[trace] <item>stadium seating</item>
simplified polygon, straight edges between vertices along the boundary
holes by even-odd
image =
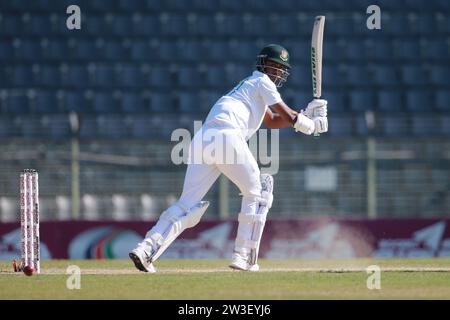
[[[65,88],[76,89],[80,89],[88,87],[90,84],[90,79],[88,70],[86,66],[76,65],[62,65],[60,69],[61,74],[60,75],[61,82],[61,86]]]
[[[76,61],[90,61],[95,60],[99,58],[99,45],[101,45],[101,41],[96,42],[95,38],[82,38],[78,39],[71,39],[69,43],[69,50],[63,53],[63,56],[59,58],[62,60],[62,57],[68,53],[70,58]],[[87,19],[90,20],[92,19]]]
[[[171,69],[165,66],[153,66],[150,70],[150,79],[148,85],[152,87],[157,88],[166,89],[173,86],[175,82],[172,82]]]
[[[375,100],[375,96],[373,92],[368,90],[356,90],[351,92],[350,97],[350,106],[353,111],[360,112],[368,110],[374,110],[376,105]]]
[[[183,113],[195,113],[199,107],[199,100],[200,102],[198,95],[195,93],[184,92],[180,92],[178,95],[178,110]]]
[[[127,122],[130,123],[130,130],[131,136],[132,138],[141,139],[147,139],[150,137],[154,136],[156,130],[153,128],[151,124],[152,118],[151,116],[133,115],[135,116],[127,116]]]
[[[450,91],[438,91],[436,95],[436,108],[440,111],[450,112]]]
[[[128,54],[128,51],[126,46],[124,43],[117,41],[105,41],[101,43],[99,50],[100,51],[99,58],[103,61],[129,60]]]
[[[143,69],[133,65],[120,65],[116,70],[116,79],[117,79],[116,83],[119,87],[127,89],[128,88],[133,88],[142,87],[144,83],[144,78]]]
[[[100,138],[111,139],[119,139],[125,136],[127,136],[128,132],[128,128],[123,118],[118,116],[110,115],[103,115],[98,117],[97,122],[98,120],[99,136]]]
[[[414,90],[416,91],[406,91],[406,106],[407,110],[414,112],[428,112],[433,111],[434,101],[432,94],[430,92],[424,91]]]
[[[400,60],[409,61],[417,59],[420,55],[420,45],[419,41],[416,40],[418,39],[409,39],[407,40],[402,40],[394,42],[395,52],[395,57]]]
[[[19,117],[14,124],[5,124],[0,135],[15,137],[24,134],[30,138],[34,129],[44,126],[39,136],[67,135],[65,124],[59,122],[70,110],[85,115],[93,126],[92,130],[83,125],[82,135],[94,138],[99,125],[109,131],[102,137],[143,137],[149,135],[144,126],[131,124],[133,117],[116,135],[109,120],[98,120],[104,116],[120,118],[124,115],[164,115],[179,112],[193,119],[203,119],[213,103],[252,71],[257,53],[264,44],[275,42],[283,43],[290,50],[293,68],[288,82],[281,92],[287,102],[303,108],[311,98],[310,49],[311,17],[325,7],[328,11],[324,46],[323,97],[329,100],[330,117],[351,111],[352,121],[339,119],[332,126],[334,136],[367,134],[356,120],[368,109],[384,115],[394,113],[393,118],[378,128],[378,133],[391,136],[424,132],[449,134],[445,126],[421,126],[416,122],[414,113],[437,112],[447,115],[450,111],[449,42],[450,22],[446,14],[450,9],[449,1],[435,0],[427,2],[416,0],[383,3],[382,30],[376,31],[361,27],[367,17],[361,8],[370,5],[370,1],[349,1],[345,5],[329,0],[324,2],[281,0],[275,7],[267,1],[247,0],[221,0],[216,3],[204,0],[133,1],[119,0],[110,3],[105,0],[81,1],[83,12],[82,29],[70,31],[65,26],[65,16],[56,14],[72,3],[67,0],[55,2],[37,0],[30,3],[18,0],[0,2],[0,60],[4,62],[0,68],[0,118]],[[401,122],[401,130],[392,126],[397,120]],[[31,129],[23,129],[22,123],[30,123]],[[35,117],[24,119],[19,116],[31,114]]]
[[[164,93],[158,92],[152,92],[150,93],[151,105],[151,111],[159,113],[171,113],[176,111],[175,105],[173,99],[170,95]]]
[[[331,108],[332,105],[332,111],[331,111],[333,114],[342,112],[348,110],[349,106],[346,98],[347,98],[346,94],[338,91],[327,92],[325,99],[326,98]]]
[[[448,56],[449,52],[447,40],[445,37],[439,37],[435,38],[431,37],[426,39],[422,42],[422,49],[421,53],[423,57],[423,58],[427,59],[436,60],[441,60],[445,59],[446,56]]]
[[[416,86],[418,86],[425,85],[428,81],[426,70],[420,66],[414,65],[404,65],[401,70],[402,78],[403,83],[407,85]]]
[[[353,127],[352,120],[354,120],[350,117],[340,116],[331,116],[330,114],[329,125],[329,132],[330,136],[335,137],[347,137],[352,135],[353,133]]]
[[[97,89],[102,88],[109,88],[114,86],[115,82],[115,71],[113,66],[102,64],[93,64],[92,66],[91,64],[92,74],[92,86]]]
[[[61,75],[58,66],[51,65],[45,64],[36,65],[35,72],[35,85],[39,87],[48,88],[53,88],[53,92],[61,83],[60,79]]]
[[[133,92],[123,92],[120,96],[120,108],[121,112],[128,114],[131,113],[148,113],[149,111],[149,104],[144,98],[141,94]]]
[[[404,137],[408,135],[408,119],[404,117],[400,116],[385,116],[380,118],[378,122],[382,128],[383,135],[387,137]]]
[[[139,41],[133,41],[130,45],[130,59],[133,61],[138,62],[147,61],[151,56],[152,49],[151,44],[149,41],[141,40],[137,40]]]
[[[201,80],[202,76],[197,68],[193,67],[180,67],[177,71],[178,81],[178,85],[179,87],[184,89],[189,88],[197,88],[202,84]]]
[[[41,52],[40,43],[33,39],[15,39],[13,43],[14,52],[13,57],[17,61],[29,62],[36,61],[40,61],[41,57]]]
[[[115,96],[110,92],[97,92],[93,94],[92,101],[93,111],[97,113],[104,114],[113,113],[117,113],[119,110],[118,102]]]
[[[430,71],[431,75],[430,74],[431,79],[430,79],[432,84],[438,87],[441,87],[446,86],[448,92],[448,87],[450,84],[450,79],[448,75],[450,74],[450,67],[447,65],[434,65],[436,66],[432,66]]]
[[[37,90],[33,95],[32,102],[33,106],[31,107],[32,111],[38,114],[55,113],[59,112],[57,95],[52,91],[45,91]]]
[[[450,133],[450,116],[446,115],[448,116],[444,116],[440,117],[441,123],[442,133],[445,135],[449,135]]]
[[[11,85],[15,87],[31,87],[33,84],[33,79],[32,68],[29,67],[31,66],[22,65],[18,65],[8,71],[11,71],[10,77],[11,81]]]
[[[62,102],[61,109],[64,113],[75,112],[82,114],[85,113],[90,113],[92,110],[89,105],[86,96],[85,92],[81,91],[62,91],[60,93]]]
[[[99,131],[96,116],[91,116],[85,115],[81,118],[80,125],[80,137],[83,139],[93,139],[98,138],[98,133]]]
[[[384,87],[397,86],[400,84],[399,78],[396,67],[392,65],[378,65],[378,66],[371,68],[373,72],[374,82],[374,84],[380,87]]]
[[[394,56],[394,52],[393,45],[391,41],[386,41],[386,39],[382,39],[369,37],[364,40],[365,52],[364,50],[365,55],[361,55],[366,59],[376,62],[385,61],[387,62],[392,61],[392,57]]]
[[[39,117],[21,117],[15,119],[16,125],[20,128],[21,134],[23,137],[28,138],[40,138],[45,137],[43,124],[42,123],[42,119]]]
[[[17,128],[11,117],[7,117],[3,116],[0,119],[0,139],[3,139],[8,138],[12,136],[16,136],[20,133],[18,131],[17,133]]]
[[[43,117],[43,124],[51,139],[62,139],[71,137],[71,131],[69,119],[68,115],[57,114],[59,115],[47,115]]]
[[[343,67],[340,65],[336,65],[338,66],[331,66],[323,70],[323,82],[324,88],[333,87],[342,87],[349,84],[347,82],[346,74]],[[306,72],[304,73],[309,75],[310,72],[306,73],[307,69],[306,67],[304,70]],[[306,77],[304,77],[305,84],[306,86]]]
[[[403,111],[403,105],[401,93],[399,91],[391,90],[383,90],[378,92],[378,100],[377,109],[381,111],[382,112],[399,112]]]
[[[418,114],[414,114],[412,117],[412,131],[413,135],[420,136],[431,136],[438,135],[441,131],[439,120],[439,118],[435,117],[425,116]]]

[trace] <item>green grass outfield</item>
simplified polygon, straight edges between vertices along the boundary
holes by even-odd
[[[365,259],[341,260],[260,260],[261,271],[256,273],[235,271],[228,268],[226,260],[162,260],[156,263],[159,272],[152,274],[138,272],[129,260],[87,260],[79,261],[59,260],[43,261],[41,274],[28,277],[21,273],[13,273],[10,261],[0,261],[0,299],[209,299],[442,299],[450,299],[450,259],[389,259],[383,260]],[[81,269],[81,290],[69,290],[66,286],[67,279],[66,268],[70,265],[78,265]],[[366,284],[368,276],[365,268],[370,265],[378,265],[381,269],[381,290],[368,290]]]

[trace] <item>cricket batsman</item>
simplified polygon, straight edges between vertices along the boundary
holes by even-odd
[[[199,223],[209,204],[203,198],[220,174],[224,174],[238,187],[243,197],[238,218],[239,223],[232,257],[229,266],[234,269],[246,271],[259,271],[257,261],[259,248],[267,214],[272,205],[274,180],[271,175],[261,174],[258,165],[249,148],[247,141],[260,127],[263,121],[268,128],[291,128],[306,135],[328,132],[327,101],[322,99],[313,99],[305,109],[298,112],[288,107],[283,101],[277,89],[287,81],[291,67],[288,51],[280,45],[272,44],[263,48],[257,57],[256,68],[251,75],[240,82],[229,92],[220,98],[212,107],[201,129],[195,134],[190,146],[188,164],[181,196],[178,201],[163,212],[155,225],[148,231],[143,240],[128,254],[138,270],[145,272],[156,272],[153,263],[184,230],[193,227]],[[223,148],[209,153],[213,139],[223,141]]]

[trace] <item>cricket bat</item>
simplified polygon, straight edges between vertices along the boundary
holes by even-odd
[[[314,99],[318,99],[321,97],[322,77],[322,56],[323,40],[323,36],[325,21],[325,16],[316,16],[314,22],[312,34],[311,47],[311,61],[312,79],[312,83],[313,95]],[[315,137],[321,136],[318,134],[314,134]]]

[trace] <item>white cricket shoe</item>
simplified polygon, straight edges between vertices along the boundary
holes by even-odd
[[[149,247],[148,250],[144,249],[145,245],[141,244],[139,244],[137,248],[133,249],[129,254],[130,259],[132,260],[136,268],[141,271],[146,272],[154,273],[157,271],[151,262],[150,254],[149,253],[151,249]]]
[[[249,258],[249,256],[245,256],[235,252],[234,251],[231,262],[229,265],[230,268],[238,270],[255,272],[259,271],[259,266],[258,264],[254,264],[250,265],[248,262]]]

